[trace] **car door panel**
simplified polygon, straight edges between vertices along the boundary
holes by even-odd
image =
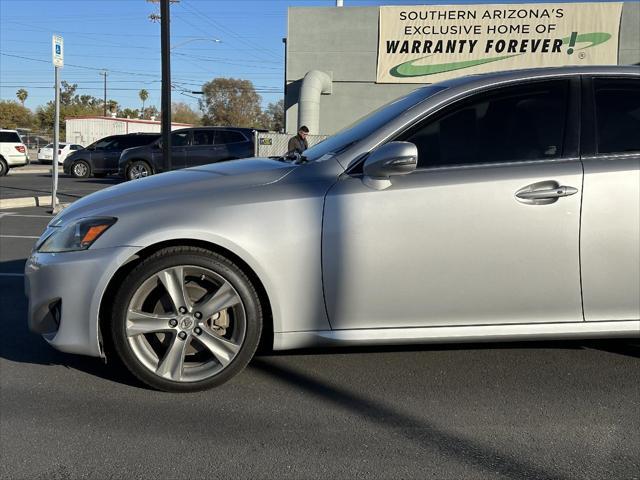
[[[629,320],[640,320],[640,79],[607,77],[593,79],[585,77],[584,100],[584,131],[583,135],[584,167],[584,196],[582,210],[581,243],[581,255],[584,313],[586,321]]]
[[[582,212],[581,247],[582,281],[584,296],[584,311],[586,321],[619,320],[640,320],[640,154],[629,158],[589,159],[584,160],[584,198]]]
[[[347,178],[337,183],[327,195],[323,236],[323,261],[325,294],[333,328],[369,328],[578,321],[582,318],[577,240],[579,232],[580,194],[569,196],[548,205],[527,205],[516,200],[515,193],[526,185],[549,180],[581,188],[582,170],[579,160],[561,162],[422,171],[394,179],[391,187],[382,191],[371,190],[358,178]]]
[[[198,129],[193,131],[192,138],[192,142],[190,146],[186,147],[185,151],[186,159],[185,157],[186,167],[191,167],[209,164],[217,161],[217,148],[214,144],[214,130],[206,130]]]

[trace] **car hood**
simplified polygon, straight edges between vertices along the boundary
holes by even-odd
[[[89,195],[75,202],[52,220],[51,225],[62,225],[74,220],[91,216],[114,215],[123,210],[129,211],[145,204],[153,203],[157,205],[172,203],[182,200],[197,199],[201,201],[212,201],[226,191],[242,189],[275,183],[285,177],[295,166],[281,161],[265,158],[251,158],[213,164],[168,172],[116,185]]]

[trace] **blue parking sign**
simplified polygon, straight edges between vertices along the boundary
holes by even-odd
[[[52,39],[52,59],[54,66],[59,67],[63,67],[64,61],[64,49],[63,45],[64,45],[62,36],[54,35]]]

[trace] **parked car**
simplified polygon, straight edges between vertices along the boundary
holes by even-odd
[[[122,184],[80,199],[56,217],[40,238],[25,268],[30,328],[59,350],[95,356],[118,355],[133,374],[149,385],[162,390],[183,391],[209,388],[230,379],[247,365],[261,339],[277,350],[327,345],[357,345],[632,337],[640,336],[640,67],[568,67],[468,76],[423,87],[395,101],[307,151],[294,162],[283,159],[252,159],[213,164]]]
[[[76,144],[64,143],[59,143],[58,156],[58,163],[63,164],[67,156],[71,153],[75,152],[84,148],[80,145]],[[44,147],[38,150],[38,162],[44,164],[53,164],[53,150],[54,144],[50,143]]]
[[[160,137],[160,133],[134,133],[130,134],[116,135],[106,137],[99,140],[90,145],[86,148],[75,152],[68,155],[64,162],[64,172],[78,178],[83,178],[91,176],[101,177],[118,172],[118,161],[123,150],[128,148],[146,145],[156,140]]]
[[[174,170],[223,161],[250,157],[254,155],[253,129],[244,128],[223,127],[200,127],[176,130],[171,133],[171,169]],[[147,146],[128,149],[122,153],[119,163],[119,175],[129,180],[141,178],[164,171],[164,158],[161,139]]]
[[[7,174],[10,168],[14,168],[22,166],[28,165],[29,161],[26,147],[17,131],[15,130],[0,129],[0,176],[3,176]]]

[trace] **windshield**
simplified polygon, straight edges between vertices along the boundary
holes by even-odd
[[[318,160],[325,155],[338,153],[355,143],[359,141],[423,100],[446,88],[445,86],[431,86],[418,89],[405,96],[391,102],[366,115],[337,133],[316,145],[304,151],[304,158],[308,161]]]

